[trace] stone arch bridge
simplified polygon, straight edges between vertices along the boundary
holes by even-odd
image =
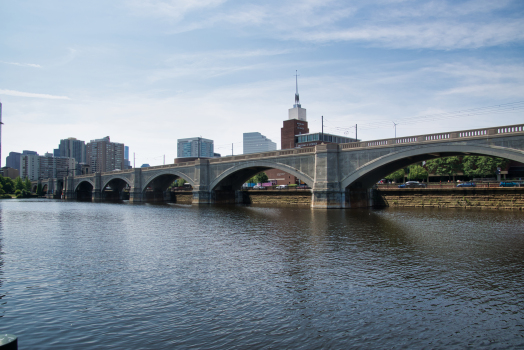
[[[374,184],[388,174],[398,169],[424,160],[455,155],[484,155],[501,157],[524,163],[524,124],[508,126],[451,132],[342,144],[322,144],[317,146],[209,159],[200,159],[191,162],[86,175],[67,177],[63,180],[53,179],[43,180],[41,185],[47,185],[49,196],[57,196],[63,186],[62,196],[66,199],[79,199],[104,200],[107,187],[119,199],[124,189],[128,188],[131,202],[169,200],[170,192],[166,189],[176,178],[183,178],[193,187],[192,204],[215,203],[243,203],[241,187],[249,178],[262,171],[273,168],[285,171],[297,177],[311,187],[312,208],[346,208],[372,205],[370,193]]]

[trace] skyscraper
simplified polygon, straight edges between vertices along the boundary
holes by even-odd
[[[190,138],[180,139],[177,140],[177,158],[194,157],[199,158],[204,157],[209,158],[214,157],[214,142],[215,141],[199,137]]]
[[[104,172],[125,169],[124,154],[124,144],[110,142],[110,136],[104,137],[106,138],[91,140],[86,146],[86,159],[91,168],[91,173]]]
[[[276,150],[276,143],[272,141],[265,136],[257,132],[253,132],[249,133],[243,133],[243,154],[255,153],[260,152],[271,151]]]
[[[74,158],[77,164],[86,163],[86,150],[85,141],[78,140],[75,138],[71,137],[69,138],[60,140],[60,143],[58,149],[55,149],[53,153],[54,157],[61,157]],[[82,170],[78,167],[77,168],[75,174],[80,175]]]

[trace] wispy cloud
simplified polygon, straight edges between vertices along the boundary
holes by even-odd
[[[287,40],[296,40],[304,42],[359,42],[367,45],[394,48],[425,48],[443,50],[469,48],[489,47],[524,41],[524,21],[518,0],[501,0],[496,2],[485,0],[466,1],[462,2],[429,0],[423,1],[375,0],[355,0],[350,2],[339,0],[311,0],[298,2],[290,1],[267,1],[259,3],[244,3],[233,5],[221,0],[210,0],[198,2],[167,1],[155,1],[151,0],[141,4],[149,15],[165,16],[176,20],[171,30],[176,33],[225,25],[241,26],[256,31],[259,35]]]
[[[141,14],[151,14],[157,16],[169,17],[170,18],[178,21],[184,18],[188,12],[199,10],[203,10],[216,7],[226,2],[228,0],[144,0],[134,0],[127,3],[131,8]]]
[[[25,67],[42,68],[42,66],[38,64],[27,63],[9,62],[4,61],[0,61],[0,63],[19,66]]]
[[[47,94],[31,93],[12,90],[0,89],[0,95],[4,95],[20,97],[38,98],[45,99],[61,99],[70,100],[70,98],[66,96],[60,96]]]

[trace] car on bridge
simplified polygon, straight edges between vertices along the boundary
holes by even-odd
[[[404,184],[398,185],[398,188],[426,188],[426,185],[417,181],[408,181]]]
[[[457,184],[456,188],[457,187],[476,187],[476,183],[472,182],[462,182],[464,183]]]
[[[520,184],[515,182],[501,182],[499,185],[499,187],[520,187]]]

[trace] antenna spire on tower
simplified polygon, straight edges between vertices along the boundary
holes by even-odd
[[[299,99],[298,86],[298,72],[296,69],[296,75],[295,73],[296,81],[296,85],[295,102],[294,107],[301,107]]]

